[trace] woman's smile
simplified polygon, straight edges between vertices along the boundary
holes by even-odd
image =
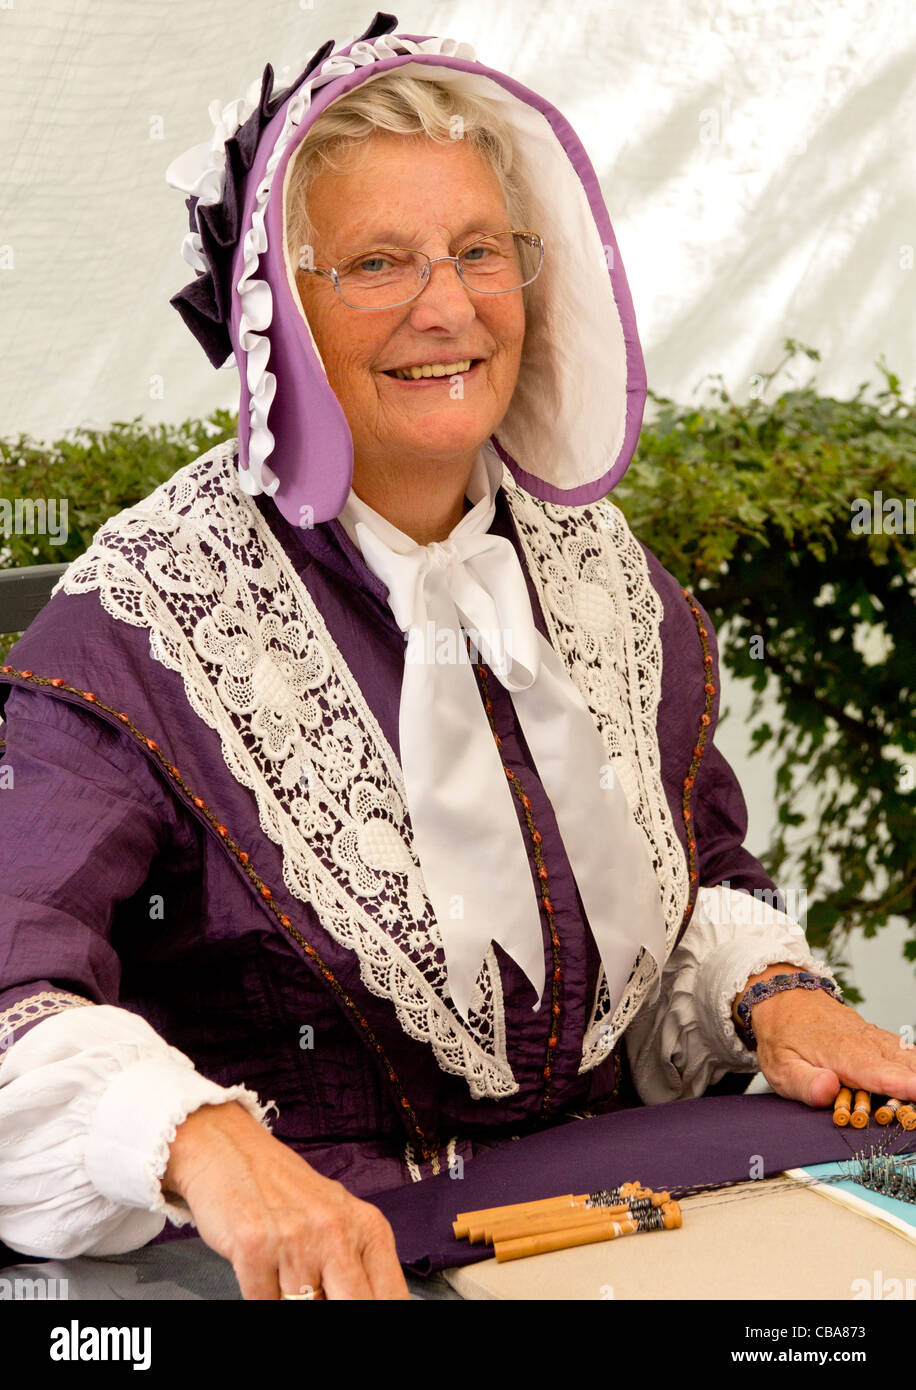
[[[481,369],[485,364],[485,358],[466,358],[451,361],[414,364],[401,368],[385,369],[382,375],[402,386],[417,388],[445,385],[451,389],[459,380],[462,387],[469,381],[479,379]]]

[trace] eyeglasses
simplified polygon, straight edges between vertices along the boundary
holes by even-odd
[[[541,237],[528,231],[513,231],[481,234],[452,256],[429,258],[424,252],[400,247],[383,247],[361,252],[343,259],[333,268],[317,268],[299,261],[298,271],[330,279],[342,302],[352,308],[374,310],[391,308],[410,302],[422,293],[430,279],[432,264],[451,260],[462,283],[476,294],[501,294],[520,289],[534,280],[540,272],[544,256],[544,244]]]

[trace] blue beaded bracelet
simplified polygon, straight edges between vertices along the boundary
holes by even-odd
[[[736,1011],[740,1021],[736,1026],[737,1034],[748,1051],[756,1050],[757,1040],[751,1022],[751,1012],[754,1006],[782,991],[800,988],[809,990],[822,989],[842,1003],[842,993],[832,980],[806,972],[800,971],[790,974],[778,974],[756,983],[747,989],[737,1006]]]

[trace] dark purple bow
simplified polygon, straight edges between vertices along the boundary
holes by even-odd
[[[246,175],[252,166],[263,129],[287,100],[334,50],[336,42],[329,40],[314,54],[301,74],[289,87],[278,93],[273,92],[274,72],[269,63],[264,70],[259,104],[236,133],[225,142],[225,187],[219,203],[198,206],[198,199],[192,195],[186,199],[190,231],[198,232],[202,243],[201,254],[209,268],[169,299],[187,326],[203,347],[212,365],[220,368],[233,351],[228,325],[231,305],[231,269],[234,252],[239,240],[241,215]],[[396,30],[398,22],[395,16],[378,12],[358,41],[369,41]]]

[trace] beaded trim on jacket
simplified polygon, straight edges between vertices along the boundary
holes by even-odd
[[[495,953],[488,952],[466,1022],[453,1008],[436,954],[441,941],[413,845],[400,765],[310,594],[257,508],[236,482],[234,441],[225,442],[186,466],[144,500],[107,522],[58,584],[69,594],[96,591],[110,616],[149,631],[151,656],[181,677],[191,709],[218,735],[229,774],[255,795],[261,829],[282,851],[285,885],[294,897],[311,904],[332,940],[357,954],[362,982],[374,995],[392,1001],[405,1034],[431,1046],[440,1069],[465,1078],[472,1098],[504,1098],[519,1090],[507,1059],[503,998]],[[688,898],[687,867],[662,787],[656,721],[661,685],[661,603],[650,582],[645,557],[618,509],[608,502],[574,509],[540,502],[522,490],[506,468],[503,483],[554,645],[596,719],[613,767],[654,858],[666,920],[668,953],[673,949]],[[637,1012],[652,982],[653,962],[642,954],[612,1020],[602,974],[583,1048],[582,1072],[601,1062]],[[258,595],[270,592],[270,610]]]

